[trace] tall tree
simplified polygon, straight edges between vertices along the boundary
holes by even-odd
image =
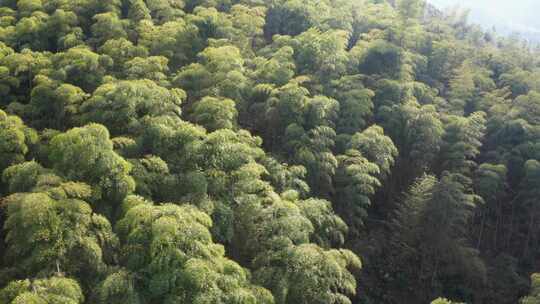
[[[0,110],[0,170],[3,170],[13,164],[21,163],[25,160],[25,156],[29,151],[30,147],[37,142],[37,135],[34,130],[24,125],[23,121],[19,117],[6,114],[4,111]]]
[[[89,204],[81,200],[80,196],[86,197],[90,195],[89,188],[71,183],[62,183],[55,188],[47,188],[43,191],[31,193],[18,193],[7,197],[7,206],[5,227],[7,231],[6,240],[7,244],[5,256],[12,268],[17,265],[12,271],[15,277],[31,277],[48,276],[57,272],[63,272],[78,278],[88,287],[95,283],[97,278],[105,272],[107,262],[113,262],[115,248],[117,240],[107,219],[93,212]]]
[[[12,304],[23,303],[34,303],[38,304],[45,303],[59,303],[80,304],[84,303],[84,295],[76,280],[59,276],[49,278],[30,280],[29,279],[16,281],[12,282],[0,291],[0,303]]]
[[[211,217],[189,205],[181,206],[170,204],[159,206],[153,206],[149,203],[143,203],[127,209],[125,216],[116,226],[124,248],[121,262],[131,271],[138,274],[136,284],[145,287],[138,294],[150,301],[187,301],[193,303],[207,303],[211,302],[224,303],[273,303],[272,294],[250,283],[246,271],[237,264],[224,256],[224,250],[221,245],[213,243],[209,229],[212,224]]]
[[[113,135],[138,135],[141,131],[143,118],[150,116],[164,116],[179,117],[181,113],[180,105],[186,96],[185,92],[179,89],[175,89],[169,90],[158,85],[154,82],[150,80],[145,79],[143,80],[132,80],[107,83],[97,88],[91,97],[82,104],[80,108],[80,119],[83,124],[92,123],[99,123],[104,125],[111,131]]]
[[[460,175],[445,172],[440,179],[430,176],[425,176],[412,186],[406,197],[404,202],[397,212],[396,223],[398,248],[402,248],[402,259],[403,271],[409,275],[411,280],[416,280],[423,288],[414,293],[416,297],[427,301],[439,292],[448,294],[449,290],[445,290],[445,282],[454,275],[458,275],[460,280],[473,282],[485,280],[486,268],[478,253],[467,243],[467,226],[472,217],[473,211],[480,199],[476,196],[467,193],[467,179]],[[410,267],[406,261],[420,260],[419,266]],[[472,299],[462,299],[468,302]],[[457,285],[451,288],[459,288]]]
[[[485,131],[485,113],[481,112],[476,112],[467,117],[450,116],[445,128],[445,133],[443,139],[443,144],[441,148],[441,165],[443,169],[462,174],[469,175],[476,165],[475,158],[480,152]]]
[[[134,180],[129,174],[131,167],[129,163],[113,151],[113,144],[109,137],[109,132],[103,125],[91,124],[81,128],[75,128],[56,136],[51,140],[49,157],[55,171],[67,179],[84,182],[92,186],[92,202],[94,207],[112,219],[116,216],[115,212],[125,196],[134,189]]]

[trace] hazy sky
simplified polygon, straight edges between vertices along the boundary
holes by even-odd
[[[479,19],[474,21],[484,23],[493,23],[489,25],[500,25],[509,26],[521,30],[540,31],[540,0],[428,0],[428,1],[442,8],[457,5],[472,9],[472,19]]]

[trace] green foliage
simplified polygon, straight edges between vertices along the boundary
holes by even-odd
[[[284,192],[290,190],[294,190],[302,197],[309,193],[310,189],[304,179],[307,173],[305,167],[301,166],[289,166],[286,164],[281,164],[276,160],[272,158],[264,158],[262,162],[269,174],[270,183],[273,185],[277,192]]]
[[[66,179],[85,182],[92,186],[94,200],[101,202],[100,209],[112,216],[117,204],[121,202],[125,196],[134,189],[134,181],[129,175],[131,168],[130,164],[113,151],[113,145],[106,127],[96,124],[91,124],[81,128],[75,128],[56,136],[51,140],[49,156],[55,170]]]
[[[130,159],[129,161],[132,166],[131,174],[134,178],[136,187],[134,192],[144,197],[159,201],[166,201],[167,199],[174,198],[176,193],[174,188],[178,186],[179,182],[175,176],[171,174],[167,163],[159,157],[148,155],[140,159]]]
[[[378,166],[382,176],[389,174],[395,158],[398,154],[398,151],[390,138],[384,135],[384,129],[376,125],[374,125],[360,133],[353,135],[349,144],[349,148],[360,151],[370,162],[372,162]]]
[[[174,21],[170,21],[160,25],[156,25],[148,20],[144,20],[138,23],[136,30],[139,35],[139,45],[147,49],[150,55],[155,56],[163,56],[168,58],[172,67],[177,67],[195,58],[198,52],[204,48],[202,42],[197,35],[197,29],[193,24],[188,24],[182,19],[175,19]],[[134,4],[138,3],[143,1],[133,1]],[[145,16],[141,19],[147,19]]]
[[[29,192],[37,185],[39,177],[47,171],[35,161],[26,162],[19,164],[13,165],[5,169],[2,175],[2,180],[7,186],[7,193],[25,192]]]
[[[52,128],[62,130],[76,125],[76,119],[80,112],[80,108],[83,103],[89,96],[79,87],[53,80],[45,76],[38,75],[35,79],[36,84],[32,91],[30,100],[31,112],[29,115],[34,125],[38,128]]]
[[[266,58],[259,57],[254,60],[254,64],[256,65],[254,78],[259,82],[264,83],[269,83],[281,86],[289,82],[294,76],[296,67],[293,56],[294,52],[293,48],[289,46],[285,46],[278,49]]]
[[[90,205],[70,193],[69,189],[64,189],[64,195],[57,190],[75,185],[61,184],[58,189],[51,189],[47,192],[24,193],[14,194],[6,198],[7,204],[5,228],[7,232],[6,239],[7,246],[5,256],[8,263],[16,267],[15,272],[24,276],[48,275],[54,272],[65,272],[71,275],[81,275],[87,273],[98,275],[105,270],[105,262],[111,259],[117,240],[107,219],[92,212]],[[96,280],[90,276],[85,280]]]
[[[403,129],[406,133],[404,137],[405,141],[400,150],[408,153],[408,160],[421,167],[425,167],[430,165],[440,150],[442,142],[442,137],[444,132],[442,123],[434,107],[429,105],[419,107],[415,105],[404,105],[406,124]]]
[[[148,8],[152,17],[156,22],[161,23],[173,20],[178,17],[183,15],[183,9],[185,5],[185,1],[173,1],[153,0],[145,1]]]
[[[101,45],[105,42],[112,39],[117,39],[126,38],[127,34],[124,28],[125,22],[120,19],[116,13],[111,12],[104,13],[98,14],[93,17],[94,23],[91,28],[93,36],[94,44]]]
[[[112,59],[109,57],[97,54],[93,52],[87,47],[78,46],[61,53],[56,53],[52,58],[52,62],[54,66],[58,70],[56,73],[61,80],[80,87],[87,92],[91,92],[101,84],[105,75],[107,69],[112,63]]]
[[[485,280],[486,269],[476,250],[468,246],[464,239],[467,233],[466,225],[473,215],[473,211],[480,198],[466,192],[468,179],[460,175],[444,172],[440,180],[432,176],[425,176],[416,182],[408,192],[403,205],[399,208],[395,222],[396,232],[403,235],[398,238],[399,248],[410,248],[401,253],[401,262],[405,263],[400,267],[406,276],[418,276],[417,270],[409,267],[406,262],[422,256],[420,278],[424,278],[422,282],[425,294],[432,296],[438,292],[449,293],[440,282],[444,282],[446,274],[452,272],[443,268],[459,269],[460,280],[470,281]],[[419,290],[416,294],[418,298],[422,296],[423,291]]]
[[[85,124],[90,122],[103,124],[110,130],[114,130],[113,135],[119,135],[136,134],[140,133],[143,118],[150,116],[166,116],[179,117],[181,113],[180,105],[185,96],[185,92],[179,89],[168,90],[158,85],[152,81],[146,80],[134,80],[117,82],[104,84],[95,90],[93,96],[83,103],[80,108],[81,114],[81,121]]]
[[[97,292],[98,294],[99,303],[130,303],[137,304],[141,303],[139,294],[136,292],[134,284],[134,275],[125,270],[120,270],[112,274],[111,274],[100,284]]]
[[[126,70],[125,73],[127,79],[139,79],[143,78],[151,80],[162,86],[167,87],[170,85],[167,79],[167,75],[169,71],[168,64],[168,58],[161,56],[152,56],[147,58],[136,57],[126,62],[125,65]]]
[[[122,220],[118,222],[117,229],[123,245],[122,263],[131,271],[138,273],[137,282],[145,288],[141,291],[142,296],[150,300],[168,303],[172,301],[186,301],[190,303],[272,303],[272,296],[260,288],[249,283],[247,272],[236,263],[224,257],[224,248],[220,245],[213,243],[209,229],[212,224],[210,217],[192,206],[186,205],[181,207],[170,204],[155,207],[148,203],[130,207]],[[112,275],[123,279],[114,284],[132,284],[126,274],[119,273]],[[109,277],[104,284],[104,296],[109,296],[113,277]],[[127,289],[121,296],[136,296]]]
[[[14,281],[0,291],[0,303],[11,304],[25,303],[32,304],[55,303],[77,304],[84,303],[84,297],[81,289],[76,281],[72,279],[60,277],[50,277],[52,278],[31,280],[28,279],[24,280]]]
[[[6,100],[2,100],[1,104],[6,105],[11,102],[24,101],[25,97],[30,95],[30,91],[32,87],[32,82],[35,76],[51,67],[51,61],[48,54],[37,52],[33,52],[27,48],[19,53],[12,52],[10,49],[5,49],[5,55],[0,59],[0,63],[1,79],[0,77],[1,88],[0,92]]]
[[[531,280],[531,287],[529,295],[525,297],[520,300],[520,304],[532,304],[539,303],[540,301],[540,292],[539,287],[540,279],[539,274],[536,273],[532,274],[530,278]]]
[[[21,163],[25,160],[25,156],[29,151],[30,147],[37,142],[37,133],[32,129],[27,127],[19,117],[6,114],[4,111],[0,110],[0,170],[2,170],[13,164]]]
[[[374,96],[374,92],[366,88],[361,84],[362,76],[360,75],[352,75],[350,76],[345,76],[332,82],[333,95],[338,101],[340,105],[340,111],[336,129],[340,133],[353,134],[359,131],[366,126],[368,120],[372,114],[373,110],[373,104],[372,99]]]
[[[219,99],[211,97],[205,97],[195,104],[193,112],[194,121],[203,126],[210,132],[220,129],[231,129],[233,128],[237,113],[234,100],[228,99]]]
[[[396,160],[396,167],[393,173],[406,180],[412,181],[420,176],[434,166],[443,143],[444,127],[441,121],[441,116],[433,105],[428,105],[420,106],[417,102],[411,101],[404,104],[385,108],[381,112],[381,116],[382,120],[381,125],[386,130],[399,151],[399,156]]]
[[[398,79],[401,75],[402,67],[404,59],[403,51],[398,47],[384,40],[379,39],[369,42],[363,42],[355,47],[351,52],[356,57],[351,61],[358,64],[352,68],[360,73],[364,73],[369,75],[374,74],[379,74],[391,79]]]
[[[289,148],[293,154],[293,162],[304,166],[308,171],[307,179],[312,188],[323,195],[332,191],[332,178],[338,165],[338,161],[331,151],[335,144],[335,132],[332,128],[325,126],[319,126],[307,132],[297,125],[291,124],[287,129],[285,135],[287,139]]]
[[[312,199],[304,200],[297,202],[301,210],[301,213],[312,223],[314,230],[311,236],[311,240],[322,247],[329,248],[343,245],[348,228],[344,221],[334,213],[330,202],[325,200],[316,199]]]
[[[457,302],[453,302],[445,298],[439,298],[435,299],[435,300],[430,303],[432,304],[450,304],[455,303]]]
[[[484,135],[485,129],[485,114],[482,112],[476,112],[467,117],[463,117],[451,116],[447,125],[443,139],[443,144],[441,148],[441,152],[443,160],[442,165],[444,169],[463,174],[469,174],[471,169],[475,166],[474,158],[480,153],[479,149],[482,145],[481,141]]]
[[[188,146],[203,139],[205,132],[202,127],[178,120],[171,117],[152,117],[144,120],[144,124],[143,131],[139,139],[142,151],[153,151],[153,154],[160,157],[165,160],[173,172],[180,172],[185,165],[190,169],[194,166],[186,161],[191,155],[185,153]]]
[[[116,73],[121,73],[127,68],[126,65],[127,62],[136,58],[141,57],[138,61],[132,63],[132,65],[136,63],[137,67],[142,64],[142,59],[146,59],[148,55],[148,50],[144,47],[139,45],[135,45],[130,41],[124,38],[120,38],[118,39],[109,39],[98,49],[100,54],[106,55],[110,57],[113,61],[113,65],[112,70]],[[138,69],[129,73],[140,73]],[[144,78],[148,78],[152,80],[156,80],[145,75]],[[153,69],[159,67],[152,67]],[[146,68],[143,70],[146,72]]]
[[[270,39],[274,34],[287,35],[295,36],[313,27],[320,26],[323,21],[328,14],[330,9],[329,3],[325,1],[318,2],[314,1],[283,0],[275,2],[275,4],[270,7],[267,13],[265,29],[265,36]]]
[[[347,250],[332,250],[326,251],[315,245],[305,244],[300,246],[290,247],[261,258],[256,262],[265,266],[260,270],[254,273],[255,280],[270,288],[276,299],[276,303],[319,303],[323,304],[338,303],[352,303],[347,296],[354,295],[356,291],[356,283],[351,271],[361,269],[361,262],[353,253]],[[272,266],[286,260],[286,267]]]
[[[241,253],[245,259],[253,263],[254,259],[259,256],[266,257],[271,252],[294,245],[308,243],[314,228],[310,220],[303,215],[299,205],[295,203],[295,196],[291,202],[286,196],[282,198],[276,194],[270,192],[263,196],[250,195],[248,192],[237,199],[241,204],[236,211],[240,220],[236,225],[237,230],[242,231],[242,235],[235,236],[235,242],[237,242]],[[254,265],[257,269],[261,266]]]
[[[404,18],[420,18],[422,14],[424,7],[425,3],[421,0],[398,0],[396,5],[398,13]]]
[[[371,204],[371,197],[375,194],[376,190],[381,184],[377,176],[380,176],[380,168],[375,164],[371,162],[363,156],[361,152],[351,149],[343,155],[338,156],[339,166],[334,181],[336,188],[336,198],[334,207],[351,225],[358,227],[364,225],[363,221],[367,216],[367,210]]]
[[[244,74],[244,61],[238,48],[229,45],[218,47],[208,47],[198,55],[200,63],[194,63],[182,69],[174,80],[174,83],[188,91],[189,95],[194,95],[194,97],[202,97],[206,95],[218,97],[223,97],[230,98],[234,100],[241,100],[242,94],[246,80]]]
[[[475,190],[480,196],[486,200],[495,200],[504,192],[505,188],[505,181],[507,170],[504,165],[497,165],[485,163],[478,167],[478,168],[475,172],[475,179],[474,177],[475,185]]]
[[[311,28],[295,37],[283,36],[277,37],[274,42],[275,45],[284,46],[290,46],[294,51],[293,57],[295,61],[297,69],[300,74],[306,74],[315,75],[321,78],[321,81],[333,78],[342,74],[346,68],[347,56],[345,50],[346,42],[346,32],[342,31],[329,31],[323,32],[315,28]]]
[[[535,91],[531,91],[526,95],[522,95],[515,99],[514,105],[509,113],[508,113],[510,117],[518,117],[526,121],[532,125],[537,125],[540,121],[538,118],[538,116],[540,109],[540,93]]]

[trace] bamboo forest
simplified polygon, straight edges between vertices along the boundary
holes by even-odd
[[[540,47],[516,35],[503,35],[470,22],[466,9],[440,9],[423,0],[0,0],[0,304],[540,304]]]

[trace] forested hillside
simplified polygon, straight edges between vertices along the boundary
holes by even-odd
[[[463,15],[441,12],[417,0],[0,0],[0,293],[0,304],[394,304],[449,303],[540,304],[540,253],[540,56],[524,43],[486,33],[468,23]]]

